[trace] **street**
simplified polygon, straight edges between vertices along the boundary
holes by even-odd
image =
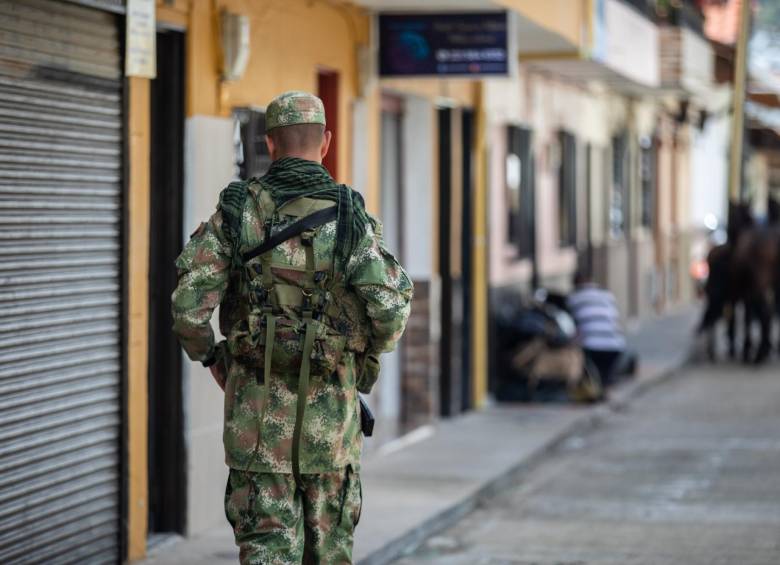
[[[644,565],[674,564],[687,565],[768,565],[780,563],[780,376],[775,364],[759,370],[723,363],[716,365],[696,365],[636,400],[626,410],[610,414],[598,429],[571,437],[506,492],[488,500],[454,526],[432,538],[396,565],[522,565],[583,565],[587,564]]]

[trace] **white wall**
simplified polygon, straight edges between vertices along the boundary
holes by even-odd
[[[695,130],[691,142],[691,169],[690,214],[689,219],[691,227],[698,228],[703,227],[705,217],[709,214],[714,214],[725,224],[727,212],[727,200],[729,156],[730,120],[726,115],[709,119],[703,131]]]
[[[353,102],[352,111],[352,118],[353,122],[352,135],[352,188],[359,192],[365,196],[369,182],[368,167],[370,142],[368,134],[369,130],[369,106],[366,98],[358,98]]]
[[[687,90],[694,92],[707,92],[711,90],[714,76],[715,55],[709,41],[703,38],[698,33],[681,26],[682,71],[681,82]]]
[[[383,225],[383,238],[390,251],[396,255],[402,263],[406,263],[406,259],[402,254],[405,250],[400,249],[400,242],[405,229],[398,204],[399,200],[399,191],[403,186],[397,166],[402,124],[398,126],[394,117],[389,118],[383,115],[381,121],[381,160],[380,167],[381,199],[380,214]],[[381,442],[392,439],[397,436],[400,425],[401,403],[402,353],[400,343],[393,352],[383,354],[381,358],[381,373],[380,378],[370,398],[375,415],[379,420],[379,437],[375,438]],[[375,440],[369,446],[378,444]]]
[[[607,34],[604,51],[598,54],[606,65],[621,74],[643,85],[656,86],[660,85],[659,48],[659,32],[656,25],[620,0],[602,0],[605,4],[605,29],[600,30]]]
[[[217,526],[225,527],[223,499],[228,470],[224,462],[224,452],[222,442],[223,410],[223,394],[213,380],[209,372],[198,363],[192,363],[185,357],[183,369],[185,420],[185,438],[187,453],[187,535],[193,535]],[[186,119],[185,130],[185,161],[184,216],[185,238],[215,211],[219,193],[233,177],[233,123],[232,119],[201,116]],[[216,314],[211,324],[216,328]]]

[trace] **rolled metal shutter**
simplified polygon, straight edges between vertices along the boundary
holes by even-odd
[[[122,77],[116,16],[73,4],[44,0],[0,0],[0,563],[98,563],[119,561],[121,412],[121,267]]]

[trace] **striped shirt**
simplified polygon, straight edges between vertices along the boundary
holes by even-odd
[[[568,298],[568,307],[577,325],[580,342],[583,348],[599,351],[617,351],[624,350],[626,345],[625,338],[620,327],[620,316],[613,294],[590,283],[577,288]]]

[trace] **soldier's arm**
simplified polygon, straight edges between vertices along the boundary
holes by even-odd
[[[231,261],[230,247],[222,231],[222,221],[221,212],[217,211],[208,222],[203,223],[193,234],[176,261],[176,266],[178,273],[178,284],[172,295],[172,316],[174,321],[173,330],[190,359],[208,364],[216,359],[214,334],[210,322],[211,317],[215,309],[221,302],[228,284]]]
[[[392,351],[403,333],[409,316],[413,291],[413,286],[407,274],[395,258],[386,248],[380,236],[370,229],[351,257],[347,270],[348,283],[364,303],[371,326],[371,332],[367,354],[372,355]]]

